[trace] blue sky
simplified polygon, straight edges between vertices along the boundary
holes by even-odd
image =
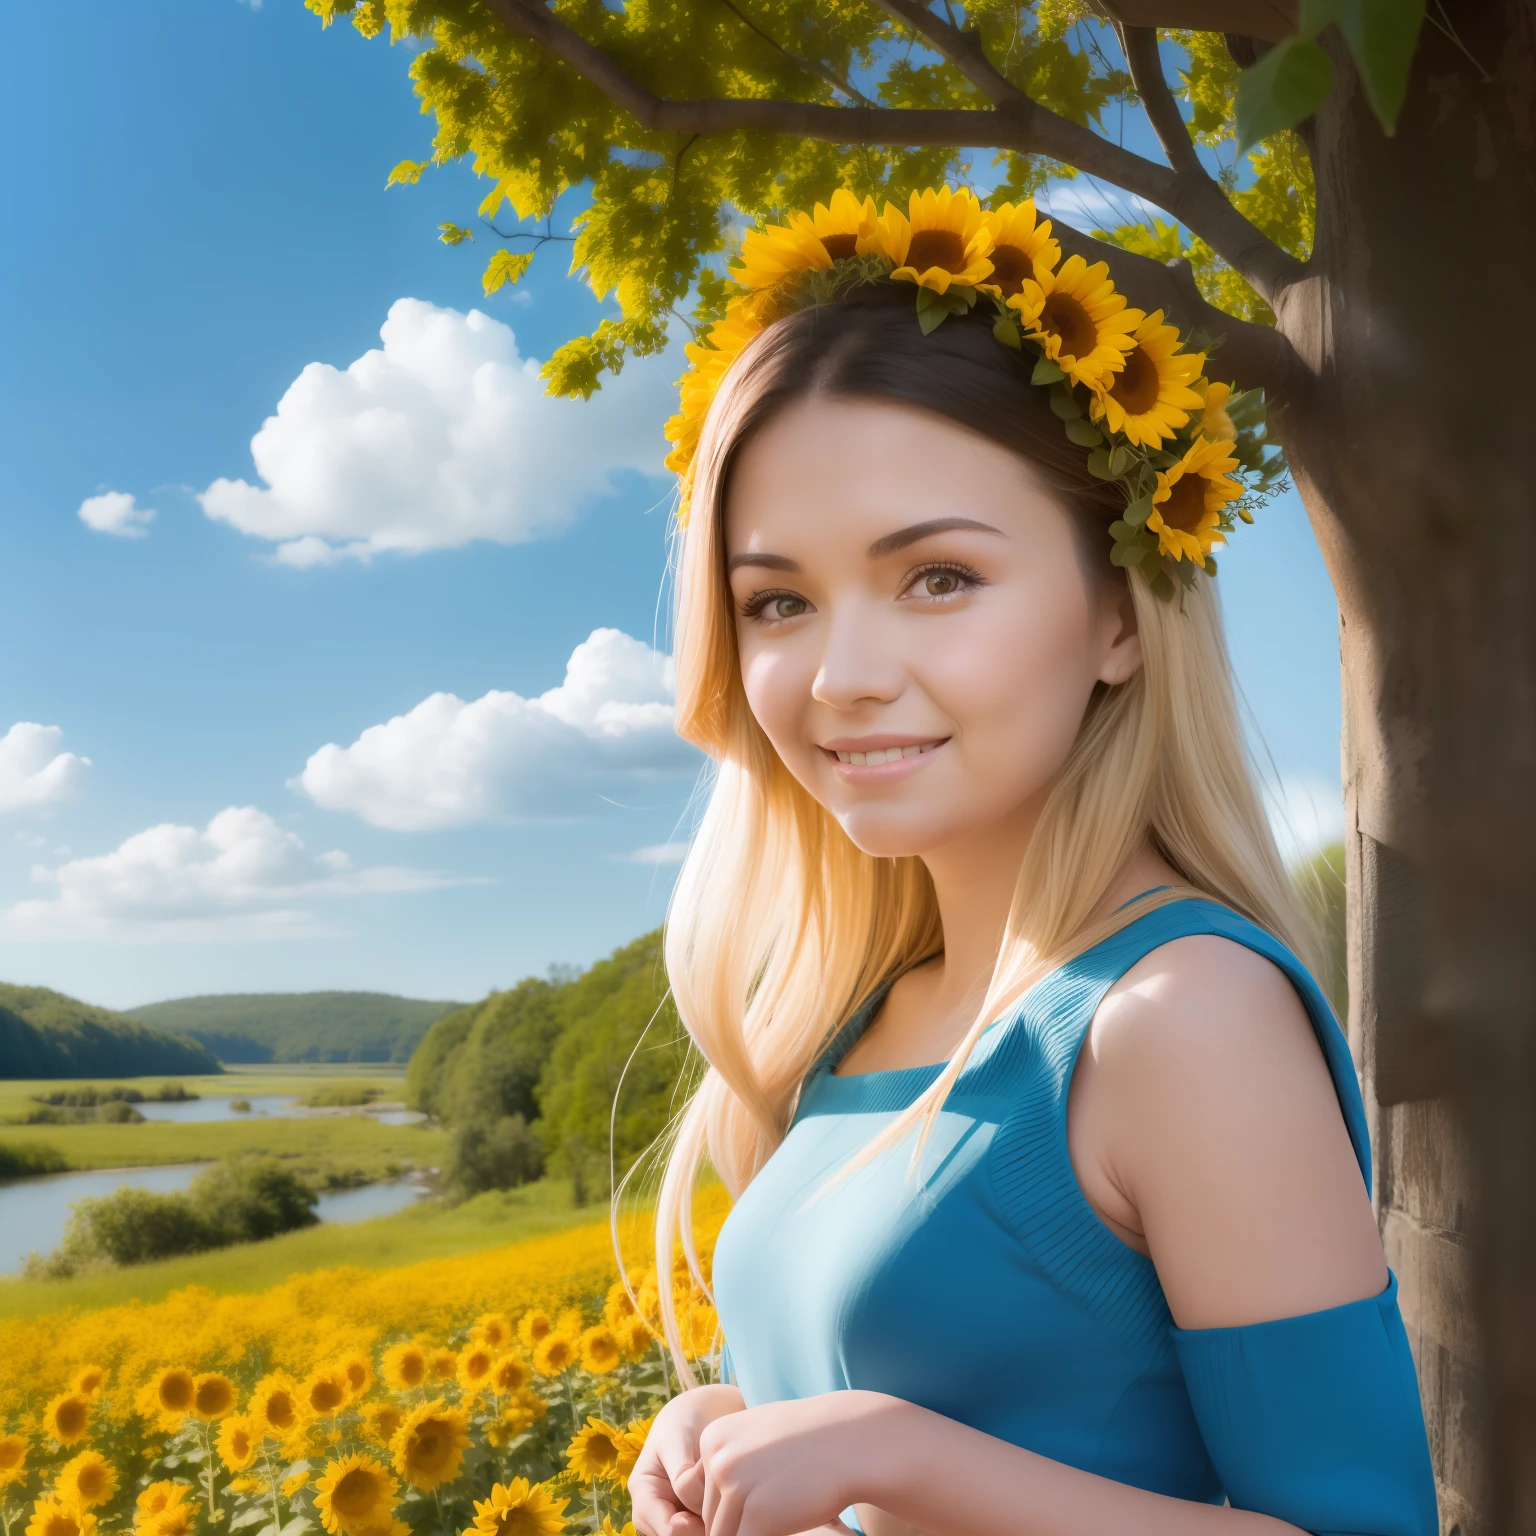
[[[632,365],[589,404],[547,401],[523,367],[609,311],[565,271],[565,248],[547,250],[519,289],[482,296],[486,241],[450,250],[436,239],[441,220],[468,222],[484,189],[466,167],[429,171],[417,187],[383,187],[397,160],[426,158],[431,130],[408,86],[409,51],[320,24],[296,0],[144,0],[96,8],[63,50],[45,7],[9,17],[0,276],[0,979],[51,986],[114,1007],[196,992],[354,987],[469,1000],[557,962],[586,964],[661,920],[675,867],[659,851],[685,833],[696,763],[669,738],[661,597],[668,484],[659,470],[678,356]],[[1220,576],[1237,676],[1303,841],[1337,821],[1339,704],[1335,605],[1304,512],[1290,495],[1232,543]],[[382,342],[373,364],[408,431],[364,417],[345,369]],[[426,475],[448,452],[452,480],[425,519]]]

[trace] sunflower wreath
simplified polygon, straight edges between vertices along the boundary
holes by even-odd
[[[1280,488],[1284,459],[1265,439],[1262,391],[1237,392],[1204,376],[1211,340],[1179,333],[1162,314],[1131,308],[1109,278],[1107,263],[1061,256],[1060,246],[1030,200],[986,210],[971,192],[947,187],[911,192],[906,215],[890,201],[878,217],[874,200],[839,187],[827,203],[744,234],[724,315],[685,350],[690,366],[679,381],[680,409],[667,423],[664,435],[675,445],[664,464],[680,476],[679,526],[686,526],[694,456],[708,406],[733,361],[758,332],[796,308],[837,302],[862,284],[900,282],[914,284],[916,313],[923,334],[985,300],[995,312],[993,336],[1032,361],[1031,383],[1046,389],[1067,438],[1085,450],[1090,473],[1122,487],[1126,511],[1110,525],[1113,564],[1140,568],[1155,593],[1166,601],[1194,582],[1196,567],[1216,575],[1213,547]]]

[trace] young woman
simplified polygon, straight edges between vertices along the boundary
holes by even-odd
[[[644,1536],[773,1536],[854,1525],[872,1536],[1061,1536],[1296,1531],[1435,1536],[1435,1495],[1412,1359],[1372,1213],[1365,1117],[1344,1036],[1309,967],[1316,943],[1261,810],[1238,724],[1209,552],[1242,490],[1224,391],[1198,377],[1204,360],[1117,296],[1102,272],[1063,263],[1029,205],[992,214],[950,192],[913,194],[909,218],[840,196],[747,245],[741,299],[683,386],[688,502],[676,622],[680,730],[717,760],[712,797],[673,898],[666,952],[675,999],[710,1069],[682,1119],[657,1212],[661,1273],[680,1233],[694,1270],[688,1194],[705,1153],[735,1198],[711,1264],[727,1381],[685,1390],[661,1410],[629,1485]],[[677,1369],[694,1380],[667,1314]]]

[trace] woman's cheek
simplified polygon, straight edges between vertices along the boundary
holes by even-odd
[[[808,758],[803,725],[815,672],[809,671],[791,647],[741,647],[743,687],[752,713],[778,754],[799,777]]]

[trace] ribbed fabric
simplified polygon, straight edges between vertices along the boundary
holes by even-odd
[[[1325,1053],[1366,1188],[1371,1180],[1365,1115],[1347,1044],[1323,992],[1290,950],[1252,922],[1213,901],[1187,898],[1149,912],[1044,977],[985,1031],[954,1085],[925,1154],[921,1182],[906,1177],[910,1140],[812,1202],[823,1182],[942,1072],[942,1063],[841,1077],[831,1073],[883,1001],[883,987],[848,1019],[808,1074],[789,1133],[730,1213],[715,1246],[713,1281],[727,1343],[727,1370],[750,1404],[856,1387],[897,1395],[1057,1460],[1165,1494],[1274,1512],[1305,1508],[1315,1530],[1435,1536],[1424,1424],[1393,1285],[1379,1298],[1269,1325],[1291,1348],[1241,1347],[1254,1329],[1176,1330],[1153,1265],[1111,1232],[1089,1205],[1072,1172],[1066,1137],[1067,1090],[1086,1030],[1105,991],[1152,948],[1189,933],[1218,933],[1279,964],[1297,988]],[[1333,1436],[1334,1462],[1316,1464],[1326,1487],[1310,1496],[1318,1439],[1295,1405],[1316,1398],[1321,1423],[1328,1403],[1377,1404],[1380,1435]],[[1374,1500],[1382,1503],[1382,1522],[1356,1518]],[[1353,1372],[1348,1392],[1338,1390],[1336,1372]],[[1285,1405],[1266,1412],[1254,1396]],[[1344,1347],[1363,1328],[1372,1337]]]

